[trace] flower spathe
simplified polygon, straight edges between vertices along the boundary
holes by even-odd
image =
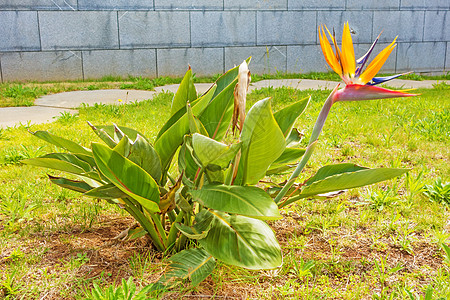
[[[347,22],[344,26],[341,49],[338,47],[335,36],[331,34],[327,27],[323,25],[319,27],[319,39],[322,51],[326,61],[331,68],[341,77],[346,86],[342,89],[338,90],[333,98],[333,102],[340,101],[346,101],[365,100],[413,96],[416,94],[410,94],[403,91],[396,91],[374,86],[393,79],[404,74],[400,74],[387,77],[374,77],[378,72],[396,46],[396,39],[378,54],[368,66],[364,68],[380,36],[379,35],[367,52],[359,59],[355,61],[354,49],[349,26]],[[325,31],[327,32],[334,47],[333,49],[326,35]]]

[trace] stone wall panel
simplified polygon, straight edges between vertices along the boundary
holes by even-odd
[[[447,43],[441,42],[428,42],[426,43],[401,43],[398,45],[397,60],[396,68],[397,72],[411,71],[420,72],[442,71],[445,64],[445,55]]]
[[[288,11],[280,12],[274,11],[266,12],[262,11],[257,13],[257,45],[285,45],[308,44],[316,44],[316,13],[308,11],[307,12],[299,11]]]
[[[287,60],[286,46],[269,46],[265,47],[229,47],[225,48],[225,70],[227,70],[242,63],[246,59],[251,56],[252,57],[249,68],[252,73],[259,74],[274,74],[278,72],[286,72],[286,64]]]
[[[39,30],[38,23],[37,12],[33,11],[0,11],[0,51],[21,51],[40,50]]]
[[[224,72],[224,63],[223,48],[182,48],[178,49],[157,49],[157,56],[158,76],[183,76],[190,66],[195,74],[198,76],[207,76],[219,74]]]
[[[138,49],[134,50],[101,50],[83,51],[83,63],[84,79],[98,79],[108,75],[119,76],[124,78],[131,76],[156,77],[156,49]]]
[[[105,11],[83,11],[72,12],[64,11],[60,12],[54,11],[43,11],[39,13],[39,22],[42,50],[58,50],[103,49],[115,49],[119,47],[118,38],[118,34],[117,13]]]
[[[146,48],[169,47],[183,47],[190,46],[189,17],[189,12],[170,12],[162,11],[134,12],[118,12],[120,44],[121,48]]]
[[[252,46],[256,45],[256,12],[248,11],[225,11],[221,12],[217,11],[211,12],[206,11],[204,12],[191,12],[191,29],[192,47],[220,47],[232,45],[237,46]]]
[[[83,79],[82,72],[82,60],[80,51],[53,51],[49,52],[19,52],[3,53],[1,56],[1,64],[3,81],[56,81],[64,79],[65,80],[78,80]]]

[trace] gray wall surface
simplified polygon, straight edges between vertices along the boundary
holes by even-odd
[[[249,56],[253,56],[250,68],[253,73],[272,73],[279,72],[302,73],[328,70],[319,45],[317,27],[323,23],[330,29],[335,28],[339,40],[344,22],[348,21],[354,33],[355,55],[362,55],[382,30],[380,42],[375,52],[379,52],[398,35],[398,44],[383,68],[383,72],[441,72],[450,70],[450,0],[246,0],[0,0],[0,81],[43,81],[100,78],[107,75],[122,76],[143,76],[147,77],[183,75],[189,64],[198,76],[222,73]]]

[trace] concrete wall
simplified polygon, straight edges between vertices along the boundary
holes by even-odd
[[[251,55],[253,59],[250,67],[253,73],[327,71],[326,65],[318,45],[317,26],[325,23],[330,29],[334,27],[340,37],[344,21],[348,21],[355,33],[353,38],[357,55],[362,55],[383,29],[378,52],[398,35],[398,46],[385,64],[384,71],[397,72],[413,70],[419,72],[440,72],[450,70],[450,0],[224,0],[0,0],[0,77],[2,81],[36,80],[40,81],[97,78],[107,75],[152,77],[164,75],[183,75],[189,63],[197,75],[208,75],[221,73]]]

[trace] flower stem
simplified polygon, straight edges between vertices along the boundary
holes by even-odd
[[[274,200],[278,205],[280,207],[284,206],[284,202],[278,204],[281,200],[286,194],[292,186],[306,165],[310,158],[312,154],[319,136],[322,130],[328,115],[330,111],[333,104],[333,98],[339,86],[338,84],[330,94],[324,104],[320,112],[313,129],[312,134],[309,141],[308,146],[301,160],[287,182],[275,198]]]

